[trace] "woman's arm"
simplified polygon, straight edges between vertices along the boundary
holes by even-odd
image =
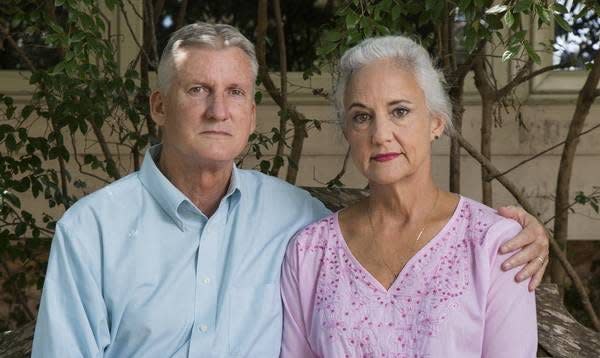
[[[288,247],[283,263],[281,277],[281,293],[283,304],[283,330],[281,358],[317,357],[312,351],[308,342],[307,333],[303,312],[306,311],[301,299],[300,281],[298,280],[299,274],[298,260],[296,248],[296,242],[293,238]]]
[[[537,329],[535,299],[534,293],[529,291],[526,282],[515,283],[513,277],[519,271],[520,267],[516,267],[511,270],[511,274],[507,274],[501,269],[501,265],[508,255],[499,254],[497,248],[499,244],[518,234],[522,228],[514,222],[503,220],[490,228],[485,241],[492,245],[489,251],[490,255],[490,279],[485,316],[484,336],[482,356],[487,358],[504,357],[535,357],[537,350]]]

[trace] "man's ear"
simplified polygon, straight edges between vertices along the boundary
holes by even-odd
[[[250,133],[252,133],[255,131],[256,127],[256,105],[253,101],[252,105],[251,116],[251,128]]]
[[[165,99],[163,95],[162,95],[160,91],[156,90],[151,95],[149,99],[150,105],[150,113],[153,120],[158,126],[163,126],[166,120],[166,116]]]

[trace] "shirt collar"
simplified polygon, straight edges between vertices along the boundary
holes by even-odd
[[[185,202],[188,202],[192,207],[196,206],[176,187],[165,177],[156,164],[161,150],[162,144],[158,144],[151,147],[147,150],[141,167],[139,173],[139,178],[144,186],[162,208],[182,231],[185,229],[184,222],[177,209]],[[235,198],[235,202],[239,201],[239,197],[241,194],[238,170],[234,163],[230,183],[224,199]],[[230,203],[230,208],[235,203]]]

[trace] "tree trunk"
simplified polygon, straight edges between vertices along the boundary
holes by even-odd
[[[596,89],[600,79],[600,52],[595,57],[592,68],[588,75],[585,83],[578,95],[575,111],[572,117],[565,145],[562,153],[557,180],[556,190],[555,211],[556,216],[554,224],[554,236],[563,251],[566,252],[567,248],[568,227],[569,213],[566,209],[570,204],[570,181],[572,176],[573,164],[580,135],[582,131],[591,106],[597,94]],[[551,269],[551,276],[554,282],[558,284],[561,289],[564,288],[565,280],[565,273],[562,267],[555,261],[551,261],[550,265]]]
[[[480,150],[482,155],[491,161],[491,148],[493,121],[493,110],[495,99],[495,89],[490,83],[485,67],[485,59],[479,56],[474,63],[475,83],[481,98],[481,129]],[[488,179],[490,175],[489,171],[483,166],[481,166],[482,198],[483,203],[489,206],[493,206],[492,189],[492,183]]]

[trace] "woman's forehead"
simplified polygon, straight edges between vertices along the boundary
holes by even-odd
[[[344,104],[347,108],[351,101],[357,100],[372,101],[396,101],[406,99],[414,101],[420,96],[423,96],[422,91],[413,73],[388,59],[387,61],[379,61],[368,64],[352,74],[344,93]]]

